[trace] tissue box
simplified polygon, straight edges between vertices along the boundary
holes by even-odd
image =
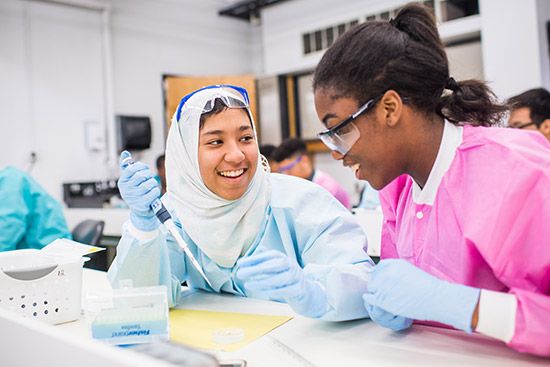
[[[0,253],[0,307],[9,310],[25,317],[36,319],[52,324],[57,324],[78,319],[81,311],[82,268],[86,258],[81,257],[84,254],[98,251],[102,249],[59,238],[41,250],[31,249],[17,250]]]

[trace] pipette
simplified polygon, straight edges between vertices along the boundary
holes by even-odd
[[[160,222],[165,225],[165,226],[172,235],[178,244],[182,249],[194,267],[200,274],[208,284],[212,288],[214,288],[206,276],[202,268],[188,247],[186,243],[181,236],[168,211],[165,207],[160,199],[155,199],[150,206],[151,209]],[[131,156],[126,158],[122,161],[121,166],[123,169],[130,165],[134,163],[133,158],[132,160]]]

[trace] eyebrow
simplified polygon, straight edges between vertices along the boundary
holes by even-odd
[[[200,135],[209,135],[207,136],[216,135],[223,135],[224,133],[224,131],[220,130],[212,130],[204,132]],[[252,130],[251,126],[249,125],[241,125],[238,130],[240,132],[248,130]]]

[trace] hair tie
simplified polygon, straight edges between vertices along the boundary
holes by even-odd
[[[449,77],[446,82],[445,87],[445,89],[448,89],[454,92],[458,91],[460,88],[459,86],[453,77]]]

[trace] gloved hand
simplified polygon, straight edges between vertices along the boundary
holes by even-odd
[[[318,283],[305,277],[303,269],[286,255],[278,251],[268,250],[249,257],[239,259],[237,263],[238,269],[235,276],[243,282],[245,290],[255,297],[287,302],[297,313],[314,318],[322,316],[327,310],[328,306],[325,293]]]
[[[404,260],[400,259],[381,260],[372,272],[366,293],[363,297],[367,308],[369,305],[381,308],[389,313],[411,319],[435,321],[449,325],[468,332],[472,331],[471,322],[473,314],[478,302],[480,289],[452,283],[438,279]]]
[[[390,329],[396,331],[400,331],[409,328],[412,324],[414,320],[407,318],[395,315],[382,309],[382,308],[365,303],[365,306],[369,315],[370,319],[382,326]]]
[[[122,164],[124,159],[131,156],[128,151],[123,151],[120,156],[119,163],[121,170],[121,175],[118,181],[118,187],[122,197],[130,209],[130,218],[133,225],[138,229],[144,231],[151,231],[159,227],[160,223],[150,208],[152,202],[160,197],[160,191],[159,186],[148,166],[142,162],[138,162],[125,166]]]

